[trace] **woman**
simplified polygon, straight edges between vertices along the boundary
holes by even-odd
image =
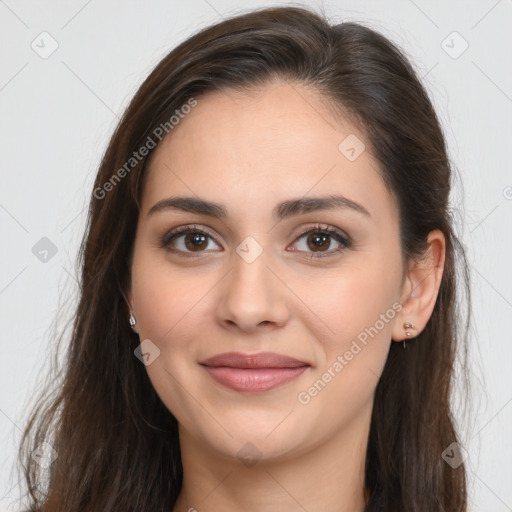
[[[466,353],[456,306],[457,275],[468,289],[464,252],[452,230],[448,207],[451,171],[442,131],[428,96],[402,52],[380,34],[354,22],[332,26],[320,16],[302,8],[270,8],[234,17],[199,32],[168,54],[140,87],[117,127],[98,171],[90,204],[88,227],[81,250],[81,293],[63,380],[53,401],[36,409],[24,435],[25,472],[33,511],[294,511],[462,511],[466,509],[466,475],[450,404],[456,350]],[[33,455],[44,446],[50,461],[44,469]]]

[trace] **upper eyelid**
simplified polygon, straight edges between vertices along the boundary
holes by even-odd
[[[209,230],[204,227],[196,225],[183,225],[171,229],[165,232],[163,236],[160,237],[162,247],[168,244],[171,240],[180,236],[188,234],[190,232],[201,232],[206,234],[209,236],[218,244],[216,236],[212,234]]]
[[[326,224],[322,226],[322,223],[317,223],[316,225],[310,226],[306,228],[296,235],[294,240],[310,232],[315,231],[323,232],[323,231],[337,234],[350,241],[351,237],[343,230]]]

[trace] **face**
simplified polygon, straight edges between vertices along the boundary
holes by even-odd
[[[370,153],[368,140],[346,120],[334,119],[318,94],[305,86],[273,83],[248,95],[231,91],[209,93],[202,98],[155,150],[146,175],[134,249],[130,297],[141,340],[149,340],[154,359],[145,367],[157,394],[180,423],[180,433],[220,455],[235,456],[248,441],[256,447],[262,460],[297,455],[369,421],[375,388],[387,358],[400,298],[403,273],[397,208],[380,175],[378,165]],[[251,355],[268,351],[301,361],[301,369],[251,370],[254,379],[239,377],[244,370],[209,370],[200,362],[227,351]],[[215,203],[220,207],[212,211],[185,211],[165,200],[184,197]],[[230,377],[256,386],[237,390],[215,379],[223,371]],[[329,208],[310,199],[340,196]],[[265,389],[265,378],[283,380],[280,385]]]

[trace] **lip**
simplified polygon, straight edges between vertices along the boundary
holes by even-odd
[[[308,362],[301,361],[291,357],[271,352],[263,352],[252,354],[246,354],[238,352],[230,352],[216,355],[200,362],[200,364],[211,367],[226,367],[247,369],[270,368],[295,368],[305,366],[310,366]]]
[[[232,352],[217,355],[200,362],[200,363],[214,380],[223,385],[238,392],[255,392],[268,391],[285,384],[296,378],[312,366],[297,359],[271,352],[265,352],[254,354],[247,354]]]

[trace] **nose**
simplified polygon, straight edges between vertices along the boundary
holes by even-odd
[[[232,269],[219,284],[220,295],[216,313],[220,322],[225,327],[250,333],[260,329],[271,329],[284,326],[288,322],[289,314],[286,298],[287,288],[277,276],[277,272],[271,269],[264,252],[255,260],[249,263],[236,253]]]

